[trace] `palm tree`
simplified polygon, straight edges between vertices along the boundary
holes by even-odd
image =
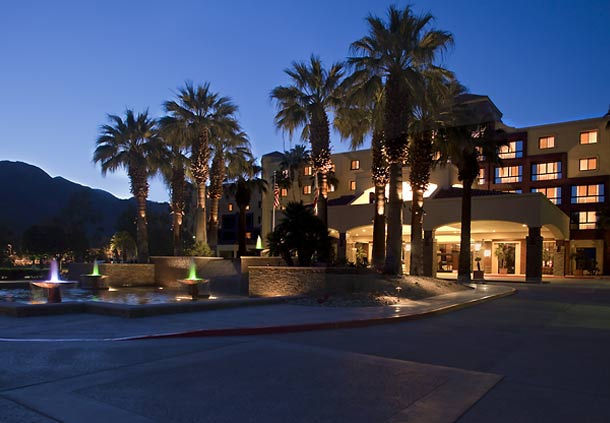
[[[176,101],[168,101],[163,104],[168,116],[161,119],[162,125],[188,140],[191,152],[190,157],[190,172],[197,188],[197,201],[195,223],[195,237],[197,242],[207,243],[206,216],[205,208],[206,198],[206,183],[209,176],[210,144],[210,139],[219,136],[239,131],[239,126],[235,117],[238,107],[227,97],[223,97],[211,91],[209,82],[195,88],[192,83],[186,82],[184,87],[178,90]]]
[[[161,128],[162,135],[165,146],[165,156],[161,168],[161,173],[170,191],[170,207],[172,215],[173,247],[174,256],[183,255],[182,228],[185,207],[186,174],[189,167],[189,159],[187,155],[186,140],[168,130]]]
[[[385,259],[385,190],[389,177],[384,149],[383,124],[384,92],[382,79],[376,75],[370,76],[360,72],[356,72],[345,81],[349,91],[344,100],[344,104],[336,111],[334,124],[343,138],[350,138],[352,150],[362,146],[367,135],[371,134],[371,144],[372,162],[371,171],[372,179],[375,189],[375,202],[373,222],[372,266],[378,270],[382,270]]]
[[[343,73],[343,65],[339,63],[333,64],[328,70],[324,68],[319,58],[312,55],[309,62],[293,62],[291,68],[284,70],[291,80],[291,84],[287,86],[277,86],[271,92],[271,98],[276,101],[278,110],[275,119],[276,127],[292,136],[295,130],[302,128],[301,139],[305,140],[309,139],[311,147],[311,160],[314,172],[319,182],[318,216],[327,227],[327,210],[328,174],[332,168],[332,163],[330,155],[329,126],[328,112],[337,107],[340,102],[340,94],[338,89]]]
[[[267,181],[257,176],[261,174],[262,168],[256,164],[254,160],[250,160],[244,170],[229,186],[229,190],[234,197],[239,210],[238,231],[238,256],[243,256],[247,254],[246,245],[246,212],[251,200],[252,194],[257,191],[261,193],[266,192]]]
[[[457,168],[458,178],[462,183],[460,251],[458,273],[458,282],[467,283],[471,281],[471,254],[470,247],[472,215],[472,186],[479,173],[480,162],[485,161],[494,165],[499,164],[500,160],[498,153],[499,147],[506,142],[499,140],[501,131],[495,129],[495,122],[501,118],[492,109],[486,110],[480,109],[475,112],[460,102],[461,98],[460,94],[464,92],[461,86],[454,84],[458,89],[458,95],[454,97],[455,104],[449,121],[445,122],[445,126],[439,131],[438,144],[440,155],[440,160],[445,163],[450,162]]]
[[[222,137],[216,137],[211,144],[213,155],[211,170],[209,193],[210,199],[210,212],[208,240],[210,247],[215,248],[218,242],[219,210],[219,201],[223,194],[223,187],[226,179],[232,179],[238,177],[247,168],[249,163],[253,158],[250,148],[250,143],[245,133],[241,131],[229,134]]]
[[[310,162],[310,155],[305,145],[298,144],[289,150],[283,153],[279,165],[282,174],[276,175],[277,184],[282,188],[291,189],[296,181],[300,189],[302,185],[301,169]],[[296,201],[296,191],[292,190],[294,200]]]
[[[410,137],[407,149],[407,163],[409,167],[409,181],[412,191],[411,214],[411,246],[410,275],[423,275],[423,242],[424,194],[428,187],[433,160],[434,150],[434,137],[443,123],[443,119],[447,120],[453,99],[450,87],[454,86],[454,75],[445,69],[435,66],[428,66],[421,74],[417,98],[414,103],[410,128]]]
[[[368,35],[352,43],[351,49],[356,56],[349,59],[348,63],[358,71],[381,77],[384,83],[386,96],[383,127],[386,151],[389,164],[389,193],[387,213],[388,231],[386,243],[386,257],[384,272],[398,275],[401,271],[402,227],[402,167],[406,158],[407,136],[410,116],[418,87],[422,81],[421,72],[434,62],[437,56],[451,45],[453,41],[452,35],[447,32],[430,29],[429,25],[433,18],[430,14],[415,16],[409,5],[402,10],[390,5],[386,22],[378,17],[370,15],[367,19],[369,30]]]
[[[108,171],[114,172],[121,168],[126,170],[130,180],[131,192],[137,201],[137,212],[136,216],[137,232],[138,262],[148,262],[147,204],[147,200],[149,188],[148,178],[157,171],[162,151],[162,143],[158,134],[156,121],[148,116],[148,111],[134,115],[133,110],[126,110],[124,119],[116,115],[108,115],[109,123],[101,126],[93,157],[94,162],[101,164],[101,171],[104,176]]]

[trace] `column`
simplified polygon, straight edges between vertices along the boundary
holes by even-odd
[[[528,227],[528,235],[526,238],[526,282],[535,283],[542,283],[542,255],[543,239],[541,235],[541,227]]]
[[[424,230],[423,247],[423,256],[424,276],[436,277],[436,261],[437,261],[435,244],[434,239],[434,230]]]
[[[553,275],[561,277],[565,276],[566,246],[566,242],[563,240],[555,240],[555,250],[553,256]]]
[[[340,232],[337,247],[337,258],[340,262],[346,259],[346,232]]]

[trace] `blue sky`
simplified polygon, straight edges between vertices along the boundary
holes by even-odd
[[[257,155],[282,148],[283,138],[273,127],[274,108],[267,95],[274,86],[287,82],[282,70],[293,60],[303,60],[315,52],[327,63],[345,59],[350,43],[366,33],[364,18],[369,12],[382,15],[392,2],[355,0],[337,1],[109,1],[22,1],[3,4],[0,16],[0,159],[19,160],[38,165],[53,176],[60,175],[80,183],[107,190],[121,197],[129,197],[128,184],[125,174],[103,176],[90,161],[99,125],[105,122],[105,113],[121,113],[127,106],[139,111],[148,108],[153,115],[161,115],[161,105],[186,80],[211,82],[213,89],[233,98],[240,107],[240,120],[250,137]],[[417,12],[430,11],[436,18],[435,27],[453,32],[456,44],[443,61],[472,92],[488,94],[503,112],[505,123],[521,126],[600,116],[608,110],[610,95],[610,0],[564,1],[498,1],[436,0],[412,2]],[[156,179],[151,185],[151,199],[166,201],[167,189]],[[334,151],[347,150],[347,145],[334,136],[332,140]]]

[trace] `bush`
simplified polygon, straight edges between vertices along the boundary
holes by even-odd
[[[29,279],[43,279],[47,277],[49,270],[48,268],[28,267],[5,267],[0,269],[0,280],[20,280],[28,278]]]
[[[207,244],[200,241],[198,241],[190,247],[185,250],[185,254],[188,256],[198,256],[209,257],[214,256],[214,252],[212,250]]]

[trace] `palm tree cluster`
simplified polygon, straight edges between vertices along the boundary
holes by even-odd
[[[247,135],[242,129],[237,118],[238,108],[231,99],[212,91],[209,82],[196,87],[188,81],[176,94],[176,98],[163,104],[166,115],[158,119],[152,118],[147,111],[137,114],[127,109],[124,118],[116,115],[108,115],[109,123],[101,126],[93,159],[101,164],[102,173],[125,169],[130,179],[132,193],[137,201],[137,247],[138,261],[146,262],[148,258],[146,207],[150,177],[158,173],[162,175],[170,191],[170,207],[173,218],[172,222],[174,255],[183,254],[183,217],[185,209],[187,179],[191,180],[195,186],[197,195],[195,215],[195,240],[197,244],[216,246],[218,229],[218,206],[226,182],[232,180],[248,180],[255,177],[257,172]],[[206,197],[210,197],[210,214],[206,213]]]
[[[460,264],[460,275],[463,281],[470,278],[470,203],[471,187],[478,174],[479,160],[497,160],[497,138],[493,124],[499,117],[492,114],[474,116],[463,104],[464,89],[457,81],[453,73],[439,64],[441,57],[453,44],[453,34],[433,27],[433,16],[428,13],[417,16],[409,5],[402,9],[390,6],[384,19],[370,14],[366,19],[369,33],[350,45],[351,56],[343,63],[334,63],[326,70],[319,58],[312,55],[308,62],[294,62],[285,72],[290,80],[290,85],[281,85],[271,90],[271,97],[277,104],[276,127],[291,136],[299,129],[301,139],[310,141],[311,157],[302,157],[296,164],[301,165],[303,160],[310,162],[319,181],[321,206],[317,216],[327,225],[326,199],[328,175],[331,169],[329,136],[331,112],[333,125],[343,139],[350,139],[353,150],[370,138],[372,158],[372,181],[375,187],[375,203],[373,221],[373,266],[389,274],[402,274],[403,173],[406,166],[413,197],[411,203],[411,258],[410,275],[423,275],[423,240],[424,198],[433,166],[450,162],[457,166],[460,180],[464,183],[462,225],[462,249],[464,257]],[[284,164],[282,168],[287,169],[288,185],[294,182],[291,165]],[[389,195],[386,199],[386,185],[389,185]]]

